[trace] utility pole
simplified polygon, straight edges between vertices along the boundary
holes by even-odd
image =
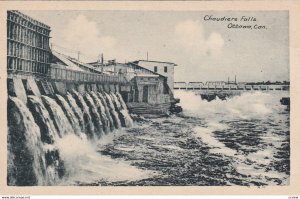
[[[80,51],[78,51],[77,61],[78,60],[79,62],[80,55]]]
[[[79,68],[79,64],[80,51],[78,51],[78,56],[77,57],[78,63],[77,61],[78,64],[77,64]]]

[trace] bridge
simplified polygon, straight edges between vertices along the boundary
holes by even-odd
[[[225,82],[221,81],[211,81],[209,82],[204,82],[206,83],[200,82],[174,82],[174,90],[192,90],[213,91],[237,91],[258,90],[289,90],[290,86],[288,85],[280,85],[276,84],[264,85],[249,85],[245,83],[229,84]]]

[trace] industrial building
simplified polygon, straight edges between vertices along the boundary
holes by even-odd
[[[140,66],[152,71],[161,75],[167,77],[167,83],[172,92],[173,92],[174,86],[174,67],[178,65],[177,64],[170,62],[158,61],[142,60],[138,60],[133,62],[137,64]]]
[[[141,60],[136,62],[119,63],[114,60],[109,60],[104,64],[103,55],[99,61],[92,63],[85,63],[75,58],[66,55],[60,52],[55,51],[49,47],[50,31],[50,27],[27,16],[18,11],[7,11],[7,60],[8,82],[9,95],[23,96],[24,101],[26,101],[26,95],[18,93],[17,87],[23,84],[26,89],[38,86],[41,94],[48,95],[53,95],[57,93],[64,95],[69,91],[73,89],[83,93],[93,90],[112,92],[119,91],[124,99],[131,113],[146,114],[166,114],[175,103],[173,92],[174,68],[176,64],[168,62],[145,61]]]
[[[7,68],[10,74],[14,74],[16,71],[19,74],[26,75],[30,74],[39,75],[49,75],[50,61],[50,57],[51,53],[49,45],[50,31],[50,27],[27,16],[18,11],[8,11],[7,14]]]

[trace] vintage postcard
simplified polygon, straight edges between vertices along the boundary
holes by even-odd
[[[299,98],[299,18],[300,4],[296,1],[257,1],[213,2],[207,1],[195,2],[178,1],[172,2],[123,2],[119,1],[97,2],[80,1],[42,2],[16,2],[1,2],[1,93],[2,97],[1,130],[1,194],[59,194],[240,194],[283,194],[291,196],[299,194]]]

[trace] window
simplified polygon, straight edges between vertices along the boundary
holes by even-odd
[[[157,72],[157,66],[154,66],[154,72]]]
[[[164,66],[164,72],[167,73],[167,66]]]

